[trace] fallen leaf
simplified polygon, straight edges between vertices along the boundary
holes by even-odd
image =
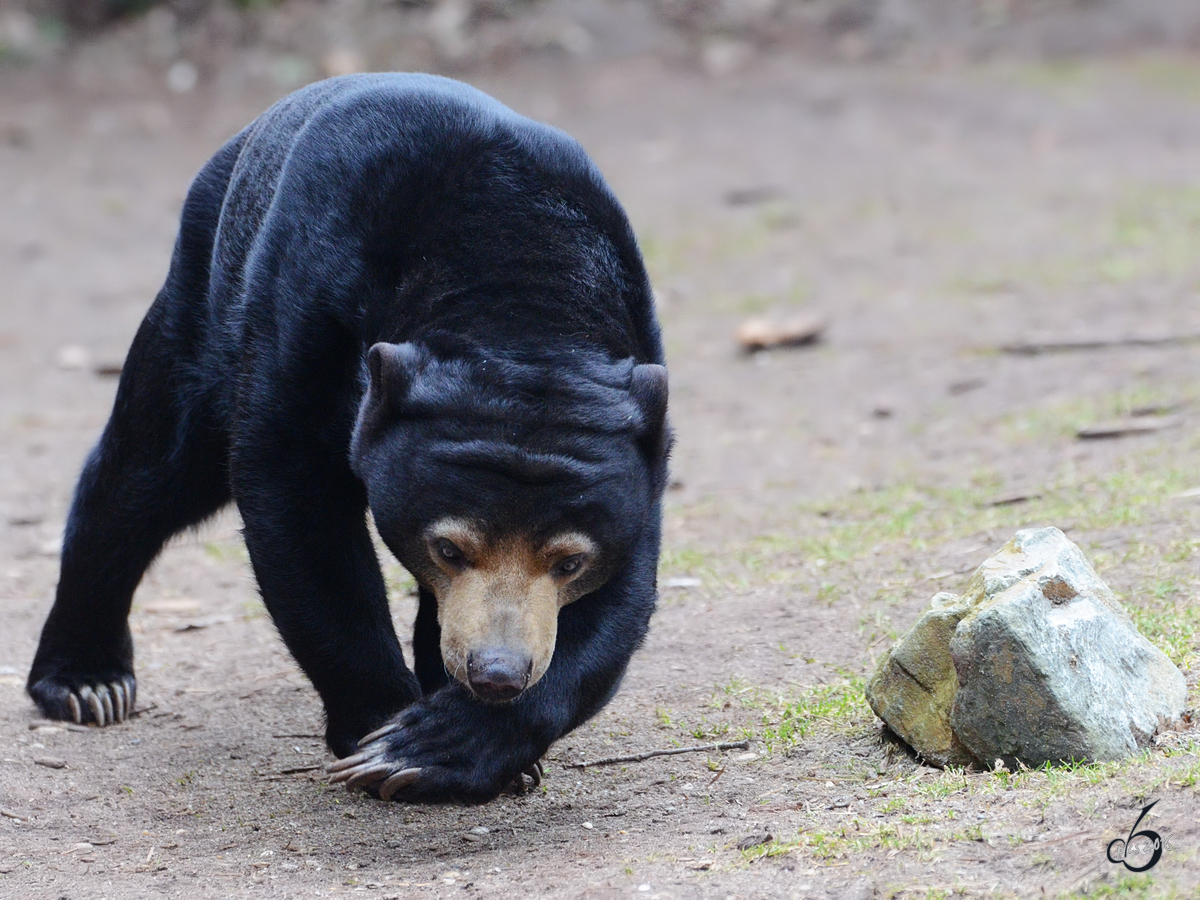
[[[742,323],[736,331],[737,340],[744,350],[752,351],[785,346],[799,346],[814,343],[819,340],[827,326],[827,320],[816,316],[802,315],[786,319],[774,320],[762,318],[749,319]]]

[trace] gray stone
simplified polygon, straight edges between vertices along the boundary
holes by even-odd
[[[1185,710],[1186,686],[1181,672],[1139,633],[1110,590],[1078,550],[1056,527],[1022,531],[974,573],[962,597],[939,593],[912,629],[884,656],[866,689],[867,699],[878,716],[926,761],[939,766],[981,763],[990,767],[1000,758],[1010,767],[1062,761],[1118,759],[1146,746],[1157,729],[1176,723]]]
[[[1139,633],[1110,590],[1088,564],[1081,551],[1056,528],[1023,530],[973,575],[966,594],[974,609],[959,622],[949,648],[960,681],[950,714],[951,729],[972,755],[989,766],[1001,758],[1009,767],[1075,760],[1117,760],[1148,746],[1156,731],[1179,722],[1186,705],[1186,684],[1181,671]]]

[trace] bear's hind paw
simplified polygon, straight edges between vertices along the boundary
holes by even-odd
[[[44,714],[49,717],[81,724],[94,724],[102,727],[124,722],[134,714],[136,699],[136,679],[131,675],[117,677],[110,682],[83,683],[75,687],[69,687],[54,679],[44,679],[33,685],[30,692]]]

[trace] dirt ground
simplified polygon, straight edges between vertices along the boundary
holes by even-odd
[[[1031,59],[821,62],[776,52],[706,69],[648,53],[586,63],[548,55],[477,68],[466,77],[518,110],[563,127],[583,141],[628,207],[653,274],[666,333],[678,443],[667,507],[660,610],[616,700],[550,751],[543,789],[476,807],[392,806],[327,785],[318,700],[284,650],[258,599],[232,512],[168,547],[134,598],[140,715],[106,731],[41,722],[22,686],[53,593],[60,531],[78,467],[106,419],[122,354],[165,272],[184,189],[210,152],[284,90],[277,83],[203,78],[186,93],[113,66],[88,49],[51,62],[0,69],[0,896],[25,898],[408,896],[722,898],[1200,896],[1200,747],[1194,730],[1165,735],[1142,756],[1118,763],[1009,774],[930,770],[889,739],[862,700],[863,677],[937,590],[954,590],[1020,526],[1056,524],[1084,549],[1151,639],[1185,670],[1195,706],[1200,634],[1200,57],[1146,52],[1054,63]],[[801,311],[829,319],[817,346],[741,355],[732,334],[745,316]],[[1156,799],[1149,822],[1169,843],[1158,866],[1139,876],[1106,861],[1105,850]],[[639,751],[746,740],[750,748],[676,755],[621,765],[575,768],[570,764]],[[1121,417],[1164,427],[1139,435],[1085,442],[1077,428]],[[1116,346],[1029,355],[1004,351],[1014,341],[1126,341]],[[416,610],[407,575],[389,563],[395,618],[403,636]]]

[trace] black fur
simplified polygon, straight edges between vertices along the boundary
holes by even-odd
[[[401,797],[418,800],[487,800],[611,698],[652,614],[668,442],[662,369],[663,353],[644,268],[624,213],[581,148],[562,133],[519,116],[470,87],[432,76],[371,74],[313,84],[280,102],[222,148],[198,175],[188,195],[168,278],[137,333],[122,375],[111,420],[84,468],[67,523],[58,591],[29,676],[28,690],[46,716],[69,718],[69,692],[133,675],[133,649],[126,616],[141,576],[169,537],[236,500],[261,593],[283,639],[325,702],[329,747],[344,757],[364,734],[399,714],[403,727],[388,738],[391,754],[424,773]],[[411,672],[390,623],[385,588],[366,524],[367,503],[387,544],[420,579],[422,529],[436,517],[461,513],[494,533],[546,534],[565,526],[588,532],[600,545],[604,584],[562,610],[553,661],[545,677],[509,705],[480,703],[442,668],[435,597],[421,589]]]

